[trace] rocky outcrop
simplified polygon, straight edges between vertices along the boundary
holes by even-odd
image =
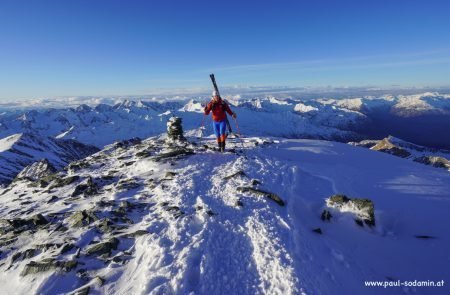
[[[404,149],[392,143],[389,139],[390,138],[385,138],[372,147],[370,148],[373,150],[379,151],[390,154],[400,157],[405,158],[411,156],[411,153]]]
[[[16,176],[15,180],[25,179],[33,181],[35,181],[46,176],[48,176],[54,174],[57,170],[47,159],[43,159],[41,160],[32,164],[26,167]]]
[[[368,199],[350,198],[345,195],[337,194],[332,196],[326,200],[326,204],[328,207],[336,209],[341,212],[348,212],[353,213],[356,217],[357,224],[361,225],[363,221],[367,226],[375,226],[374,205],[372,201]],[[326,217],[326,214],[322,214],[322,216]]]
[[[415,158],[414,161],[417,162],[433,166],[434,167],[448,169],[450,170],[450,161],[445,158],[437,156],[421,156],[423,157]]]
[[[30,274],[35,274],[52,270],[60,269],[66,272],[70,271],[75,268],[76,268],[77,264],[78,264],[76,260],[64,261],[56,261],[52,258],[48,258],[38,262],[31,261],[30,263],[26,264],[24,269],[23,270],[20,275],[22,276],[26,276]]]

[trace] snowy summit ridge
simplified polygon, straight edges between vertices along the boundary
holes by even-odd
[[[380,290],[364,287],[364,281],[391,278],[406,280],[423,279],[442,280],[450,275],[447,262],[449,211],[450,173],[389,155],[335,142],[249,137],[243,141],[230,139],[229,146],[231,152],[220,154],[211,150],[215,140],[190,138],[180,141],[153,137],[145,140],[134,139],[115,143],[92,155],[69,165],[68,169],[41,177],[37,180],[27,178],[19,179],[0,192],[1,231],[0,282],[4,292],[19,294],[39,293],[54,294],[76,292],[146,294],[152,293],[175,294],[311,294],[376,293]],[[355,216],[369,217],[373,215],[377,223],[356,222]],[[353,200],[352,206],[330,205],[330,198],[334,202]],[[419,292],[418,287],[404,287],[406,292]],[[383,289],[384,293],[395,294],[397,289]]]

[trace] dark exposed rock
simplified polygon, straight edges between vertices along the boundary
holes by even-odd
[[[75,247],[75,245],[70,243],[67,243],[63,245],[60,251],[60,254],[63,254],[71,250]]]
[[[60,243],[47,243],[43,244],[40,244],[36,245],[36,248],[45,252],[51,249],[57,249],[61,247],[63,245]]]
[[[173,177],[177,175],[177,173],[169,171],[165,173],[165,178],[168,179],[173,179]]]
[[[74,182],[78,181],[80,177],[76,175],[72,176],[70,176],[63,178],[55,177],[50,181],[53,181],[53,183],[54,184],[50,185],[49,190],[55,188],[66,186],[71,184]],[[47,179],[43,179],[41,180],[47,181]]]
[[[145,230],[137,230],[137,231],[130,233],[126,234],[125,236],[128,238],[136,238],[136,237],[144,235],[149,234],[149,232]]]
[[[151,154],[151,152],[146,150],[142,150],[144,151],[141,151],[137,153],[136,154],[137,157],[141,158],[145,158],[150,156]]]
[[[45,217],[41,214],[37,214],[27,219],[21,219],[19,218],[3,220],[16,232],[20,232],[29,229],[33,229],[39,227],[45,226],[49,223]]]
[[[134,189],[140,187],[140,185],[136,180],[132,178],[127,178],[129,179],[123,179],[119,181],[116,187],[121,190],[129,190]]]
[[[243,202],[239,199],[237,200],[236,201],[235,206],[242,207],[243,207]]]
[[[91,167],[91,164],[86,160],[79,160],[81,161],[76,161],[69,164],[65,169],[66,170],[73,172],[75,172],[79,170]]]
[[[334,205],[339,206],[341,206],[351,200],[345,195],[337,194],[335,194],[329,198],[329,203],[334,206]]]
[[[69,220],[73,227],[82,227],[90,224],[98,220],[98,218],[93,210],[83,210],[75,213],[71,216]]]
[[[251,183],[252,186],[256,186],[261,184],[261,182],[259,180],[253,179]]]
[[[356,220],[355,218],[355,223],[359,226],[363,227],[364,225],[363,221],[361,219],[357,218]]]
[[[439,168],[450,169],[450,161],[445,158],[437,156],[421,156],[423,157],[415,158],[414,161],[417,162],[422,163],[428,165]]]
[[[246,192],[252,193],[256,195],[266,197],[274,201],[281,206],[284,206],[285,204],[283,200],[277,195],[273,193],[257,189],[250,187],[238,187],[237,190],[239,192],[245,193]]]
[[[97,227],[100,231],[104,233],[110,232],[115,229],[114,224],[109,218],[102,218],[97,225]]]
[[[318,234],[322,234],[323,233],[321,229],[322,228],[316,228],[312,230],[314,232]]]
[[[210,216],[218,215],[215,213],[211,210],[207,210],[206,213]]]
[[[194,151],[190,149],[182,148],[177,148],[169,152],[161,153],[153,157],[153,160],[157,162],[162,160],[169,159],[182,156],[190,155],[194,154]]]
[[[28,249],[23,252],[23,259],[28,259],[34,257],[37,253],[36,254],[36,249]]]
[[[20,275],[25,276],[31,274],[35,274],[52,270],[60,269],[64,271],[68,272],[77,267],[77,260],[63,261],[56,261],[52,259],[47,259],[39,262],[37,262],[31,261],[30,263],[26,264],[24,269],[23,270]]]
[[[185,214],[183,211],[182,212],[178,206],[168,206],[168,202],[163,202],[161,204],[165,210],[172,213],[175,218],[178,218]]]
[[[321,220],[324,221],[330,221],[332,217],[332,215],[329,210],[324,209],[321,215]]]
[[[124,163],[124,165],[122,166],[127,167],[133,165],[136,161],[131,161]]]
[[[97,256],[105,254],[110,255],[112,251],[117,249],[119,242],[120,241],[116,238],[111,238],[111,239],[105,242],[98,243],[90,247],[85,252],[89,255],[95,255]]]
[[[138,137],[135,137],[133,138],[120,141],[114,143],[114,146],[117,148],[121,148],[134,146],[142,143],[142,139]]]
[[[25,276],[31,274],[36,274],[41,272],[45,272],[50,270],[54,270],[56,269],[56,265],[55,263],[51,261],[47,262],[37,262],[31,261],[31,262],[25,265],[25,267],[21,273],[21,276]]]
[[[98,193],[98,189],[97,185],[94,182],[91,177],[88,177],[87,182],[85,183],[80,184],[76,186],[74,191],[71,196],[74,197],[81,195],[85,196],[85,197],[94,195]]]
[[[46,225],[48,222],[45,217],[41,214],[38,214],[33,216],[28,220],[31,221],[35,226],[39,226]]]
[[[241,170],[238,171],[230,175],[224,177],[224,180],[228,180],[236,177],[242,176],[246,176],[245,172]]]
[[[115,201],[113,200],[105,200],[103,199],[101,200],[97,202],[96,201],[96,206],[101,207],[108,207],[113,206],[115,205]]]
[[[53,195],[54,196],[51,196],[49,200],[48,199],[47,204],[55,202],[60,199],[58,197]]]
[[[17,252],[14,254],[13,255],[11,259],[12,264],[13,263],[19,259],[22,255],[22,254],[21,252]]]

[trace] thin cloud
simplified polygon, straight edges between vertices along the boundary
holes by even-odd
[[[443,54],[450,54],[450,49],[436,49],[438,50],[433,50],[418,52],[412,52],[393,55],[374,55],[335,59],[321,59],[273,63],[250,64],[227,66],[219,67],[201,70],[204,72],[220,71],[225,72],[235,72],[269,70],[286,70],[301,67],[305,70],[338,69],[357,68],[389,67],[407,65],[418,65],[438,63],[442,61],[447,62],[447,58],[442,59],[432,59],[428,58],[418,59],[420,57],[428,57]],[[398,59],[410,59],[406,61],[394,61]],[[360,64],[356,65],[348,66],[348,64],[358,63]],[[385,62],[382,61],[374,62],[376,60],[385,60]],[[359,63],[365,61],[368,63],[361,63]]]

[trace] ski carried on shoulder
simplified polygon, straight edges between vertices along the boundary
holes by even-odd
[[[213,84],[214,89],[220,97],[220,94],[215,78],[214,74],[210,74],[210,77]],[[229,121],[227,115],[226,117],[226,124],[228,128],[229,133],[230,135],[234,134],[231,128],[231,125]],[[223,100],[227,103],[229,103],[225,101],[226,100]],[[236,136],[235,134],[234,136]]]

